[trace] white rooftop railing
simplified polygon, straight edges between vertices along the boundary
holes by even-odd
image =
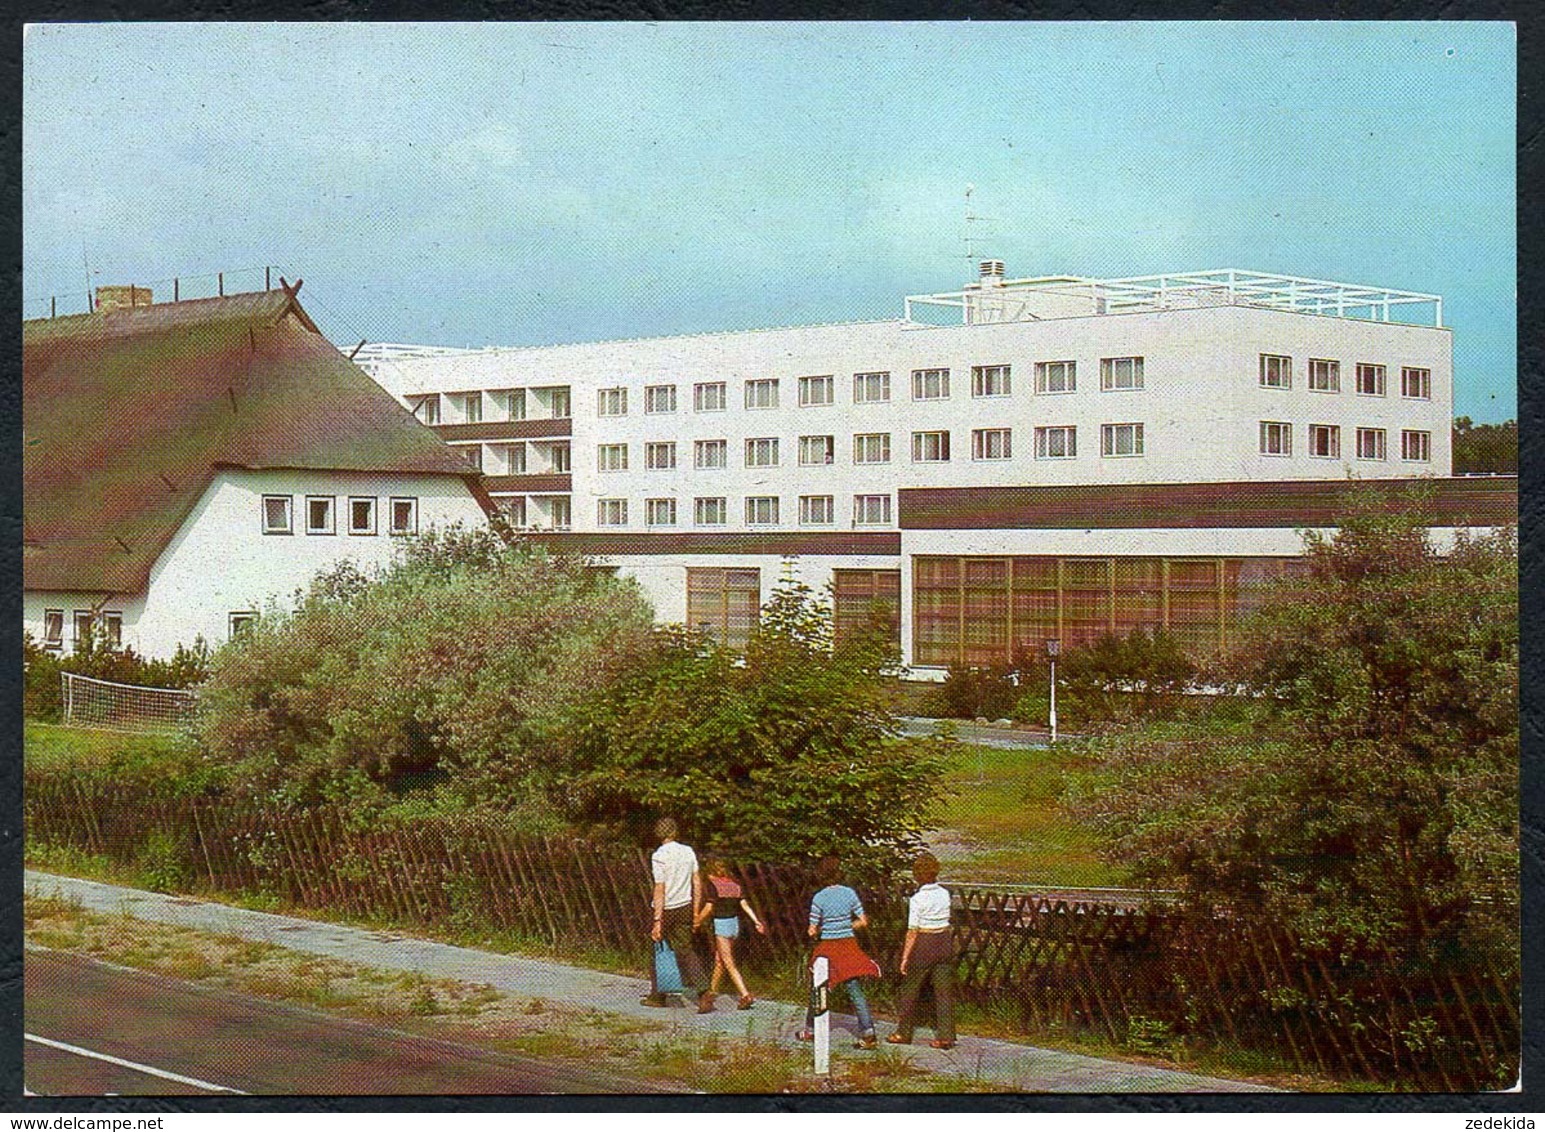
[[[1122,278],[1100,279],[1063,276],[1022,279],[972,286],[960,291],[908,296],[905,300],[904,321],[916,325],[932,325],[917,317],[920,307],[959,310],[963,324],[1032,321],[1046,318],[1229,305],[1259,307],[1319,315],[1390,322],[1395,308],[1426,307],[1422,324],[1442,328],[1442,296],[1352,283],[1279,275],[1231,268]]]

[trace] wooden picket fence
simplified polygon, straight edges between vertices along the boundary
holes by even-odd
[[[953,884],[960,998],[1013,1011],[1027,1035],[1090,1031],[1121,1047],[1177,1041],[1221,1051],[1262,1051],[1326,1078],[1358,1078],[1395,1088],[1470,1091],[1510,1084],[1517,1072],[1520,1042],[1518,970],[1475,966],[1406,971],[1399,956],[1387,953],[1350,958],[1310,952],[1276,926],[1191,916],[1134,893],[1125,898],[1013,893]],[[159,872],[190,892],[270,894],[298,907],[389,921],[526,934],[560,949],[599,944],[644,955],[650,920],[648,853],[641,848],[517,834],[488,820],[431,819],[361,825],[336,809],[286,811],[209,799],[159,799],[66,776],[29,775],[25,797],[26,836],[35,843],[69,847]],[[811,876],[804,867],[746,864],[739,869],[748,897],[769,925],[768,936],[745,939],[745,962],[753,972],[802,967]],[[872,921],[866,942],[885,970],[894,973],[904,932],[907,885],[858,881]],[[894,978],[874,994],[882,1009],[893,1000]]]

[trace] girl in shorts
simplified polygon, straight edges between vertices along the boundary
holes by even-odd
[[[735,963],[733,951],[734,941],[739,935],[739,915],[743,910],[760,934],[766,934],[766,927],[745,898],[739,883],[729,876],[728,864],[720,857],[712,855],[706,859],[704,870],[707,880],[704,903],[697,917],[696,926],[701,927],[712,917],[715,960],[705,1005],[700,1005],[699,1013],[711,1012],[721,978],[726,971],[739,994],[738,1009],[749,1009],[755,1001]]]

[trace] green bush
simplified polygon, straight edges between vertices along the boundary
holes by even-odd
[[[1432,546],[1420,497],[1401,509],[1357,503],[1333,536],[1305,535],[1306,574],[1279,582],[1243,632],[1221,675],[1247,694],[1195,718],[1116,733],[1100,743],[1101,770],[1079,785],[1080,811],[1104,830],[1114,856],[1146,883],[1181,889],[1202,905],[1224,903],[1286,923],[1308,944],[1356,956],[1389,947],[1414,969],[1490,952],[1501,970],[1518,960],[1518,649],[1516,532],[1463,538],[1445,555]]]
[[[1044,660],[1028,650],[1016,651],[1011,662],[984,666],[951,666],[938,690],[938,703],[943,717],[959,719],[985,718],[991,720],[1012,717],[1025,688],[1045,681],[1047,668]]]
[[[506,810],[540,805],[543,770],[556,758],[569,709],[597,693],[647,641],[653,615],[633,584],[589,568],[585,561],[524,544],[508,545],[488,530],[455,529],[406,542],[390,567],[369,578],[347,564],[317,578],[291,613],[265,612],[249,632],[217,653],[201,697],[197,729],[213,760],[231,767],[247,791],[299,806],[336,801],[365,816],[417,796],[437,807]]]
[[[566,765],[554,768],[553,787],[574,820],[612,834],[643,841],[654,818],[665,813],[679,820],[684,837],[705,848],[743,859],[777,863],[839,853],[857,870],[892,867],[915,847],[932,822],[949,764],[945,741],[901,738],[888,711],[883,671],[890,659],[883,648],[833,648],[830,610],[803,586],[785,585],[774,593],[743,655],[680,628],[656,631],[650,651],[615,685],[584,706],[576,722],[578,740]]]

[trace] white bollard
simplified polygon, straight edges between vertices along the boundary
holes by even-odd
[[[814,1043],[814,1072],[818,1075],[830,1075],[830,1023],[828,993],[829,964],[826,956],[816,957],[812,965],[812,990],[815,1008],[813,1023]]]

